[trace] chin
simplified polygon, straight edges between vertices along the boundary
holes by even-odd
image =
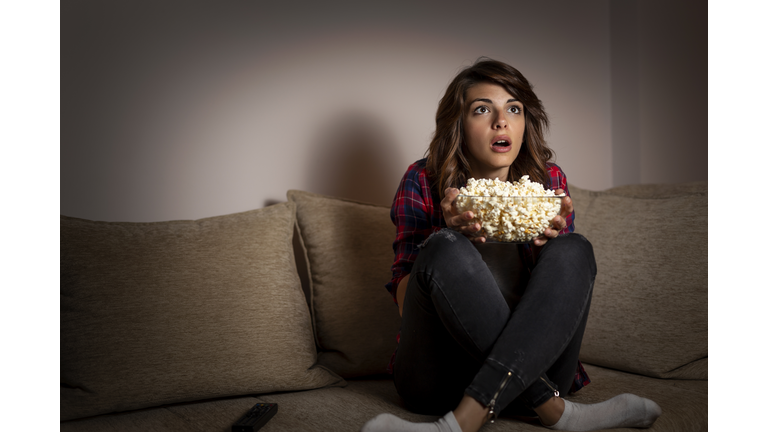
[[[496,169],[509,168],[513,163],[515,159],[514,157],[505,157],[503,158],[495,158],[492,163],[491,165]]]

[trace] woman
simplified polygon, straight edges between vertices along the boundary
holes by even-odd
[[[363,431],[413,431],[430,430],[474,432],[500,414],[537,416],[542,425],[559,430],[590,430],[614,427],[649,427],[661,413],[660,407],[652,401],[626,393],[595,405],[574,404],[559,397],[561,392],[575,391],[590,382],[577,359],[589,309],[596,268],[591,243],[573,231],[573,207],[570,197],[563,198],[560,214],[551,221],[553,227],[520,250],[525,266],[515,279],[492,273],[487,262],[498,253],[479,253],[487,247],[471,212],[459,213],[455,205],[458,190],[470,177],[514,181],[525,175],[559,193],[568,193],[566,176],[557,165],[548,162],[553,155],[543,139],[549,120],[527,80],[513,66],[483,58],[457,75],[441,98],[436,117],[436,131],[425,158],[411,165],[403,178],[393,203],[391,215],[397,229],[392,281],[387,286],[399,307],[402,320],[398,349],[392,363],[396,388],[408,408],[418,413],[445,415],[435,423],[411,423],[389,414],[379,415],[364,426]],[[508,271],[521,262],[514,245],[497,245]]]

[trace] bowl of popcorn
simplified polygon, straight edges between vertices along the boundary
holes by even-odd
[[[513,183],[497,180],[470,178],[465,187],[460,188],[456,203],[457,209],[461,212],[471,211],[474,216],[473,222],[479,223],[482,229],[476,234],[490,241],[526,243],[543,234],[545,230],[551,226],[551,220],[560,213],[561,201],[566,195],[556,195],[554,191],[545,189],[543,185],[529,180],[525,174],[520,180]]]

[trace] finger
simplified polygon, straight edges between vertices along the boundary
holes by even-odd
[[[561,204],[560,215],[564,215],[562,216],[565,217],[569,215],[573,212],[573,207],[572,200],[570,197],[566,196],[561,200]]]
[[[567,224],[567,220],[562,216],[558,215],[553,218],[551,222],[551,227],[549,227],[557,232],[558,232],[566,228]]]
[[[458,195],[458,189],[449,187],[445,189],[444,193],[444,197],[441,201],[441,208],[445,214],[453,215],[457,213],[455,205],[455,200]]]
[[[547,242],[547,238],[544,236],[539,236],[534,239],[534,245],[538,246],[542,246]]]
[[[481,225],[478,223],[472,223],[467,225],[463,225],[457,228],[458,231],[461,232],[465,234],[475,234],[481,230]]]
[[[461,214],[450,216],[445,217],[446,222],[447,226],[453,229],[457,229],[470,227],[473,225],[478,225],[477,222],[473,222],[474,215],[470,210]]]
[[[559,235],[559,231],[553,223],[553,226],[546,228],[537,238],[545,241],[556,237]]]
[[[447,188],[445,191],[445,197],[441,202],[444,218],[448,227],[463,233],[473,233],[480,230],[480,225],[472,221],[474,217],[473,212],[469,211],[459,214],[455,202],[458,195],[458,189],[452,188]]]
[[[445,220],[446,225],[451,229],[456,231],[473,233],[479,231],[480,231],[480,224],[476,222],[472,222],[472,218],[465,218],[466,213],[462,214],[464,215],[459,215],[450,217]]]
[[[475,243],[484,243],[486,242],[486,238],[483,236],[480,236],[476,237],[471,237],[470,240]]]

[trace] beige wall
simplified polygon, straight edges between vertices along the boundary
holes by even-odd
[[[502,2],[467,8],[466,2],[390,3],[374,6],[338,1],[335,7],[308,2],[276,4],[241,2],[194,4],[186,2],[103,2],[92,0],[61,4],[61,214],[99,220],[147,221],[197,218],[253,209],[284,199],[287,189],[299,189],[388,205],[407,165],[423,155],[434,128],[434,111],[445,87],[458,70],[483,55],[513,64],[532,82],[552,121],[549,142],[572,184],[595,190],[629,182],[706,180],[706,135],[685,131],[706,129],[704,106],[683,116],[684,127],[676,126],[678,115],[659,123],[657,118],[686,108],[690,93],[706,98],[706,68],[680,93],[680,85],[656,86],[653,81],[664,81],[668,71],[681,71],[670,47],[657,62],[654,46],[670,44],[661,36],[647,38],[643,26],[660,20],[636,2],[630,2],[638,11],[633,15],[606,1],[560,2]],[[693,60],[706,62],[706,36],[687,38],[675,31],[672,47],[694,45]],[[670,176],[670,168],[689,160],[690,149],[701,149],[704,156],[687,171]],[[636,28],[629,34],[613,22],[638,16]],[[629,57],[619,44],[635,39],[635,56]],[[674,103],[660,110],[655,102],[659,92]],[[633,61],[641,66],[635,77],[630,72]],[[616,97],[623,92],[635,98]]]
[[[613,155],[613,186],[640,183],[672,183],[707,179],[707,147],[708,133],[707,122],[707,59],[707,8],[700,2],[692,0],[644,0],[610,2],[612,143]]]

